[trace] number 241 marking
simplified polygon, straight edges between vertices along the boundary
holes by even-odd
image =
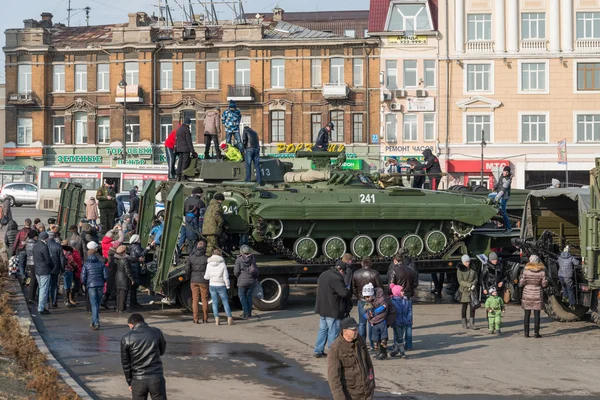
[[[375,194],[359,194],[360,202],[361,203],[375,203]]]

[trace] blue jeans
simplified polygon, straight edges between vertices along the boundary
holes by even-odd
[[[367,326],[368,328],[368,339],[372,338],[372,325],[368,324],[366,319],[364,315],[365,313],[364,306],[366,303],[365,301],[359,300],[357,304],[358,304],[358,317],[359,323],[358,327],[359,335],[363,337],[363,339],[367,340]],[[371,347],[373,347],[373,343],[371,339]]]
[[[65,292],[68,290],[72,290],[73,278],[73,272],[71,271],[65,271],[63,275],[64,283],[64,288]],[[65,302],[69,301],[68,300],[65,293]]]
[[[175,155],[174,150],[169,148],[165,146],[165,153],[167,161],[168,171],[168,178],[171,179],[175,179],[176,174],[175,167]]]
[[[239,128],[238,128],[234,130],[227,130],[226,133],[226,143],[234,145],[237,149],[238,148],[243,155],[243,150]],[[232,143],[232,135],[235,139],[235,144]]]
[[[393,326],[394,338],[394,343],[397,347],[398,346],[405,344],[405,340],[404,339],[407,331],[410,326],[406,325],[401,325],[403,326]]]
[[[505,229],[509,230],[512,229],[506,210],[506,207],[508,199],[506,199],[502,198],[500,203],[503,220]]]
[[[36,273],[36,277],[38,284],[38,312],[43,312],[46,307],[48,303],[48,299],[50,282],[50,275],[37,275]]]
[[[219,297],[223,304],[227,317],[232,317],[231,309],[228,301],[228,297],[227,288],[224,286],[209,286],[209,290],[212,300],[212,305],[214,317],[217,318],[219,317],[218,311],[219,305]]]
[[[103,293],[103,287],[94,287],[92,288],[87,288],[89,295],[90,303],[91,307],[92,321],[92,325],[99,325],[99,309]]]
[[[569,305],[572,306],[576,304],[576,301],[574,289],[574,285],[573,278],[559,277],[559,280],[561,284],[562,288],[563,296],[564,297],[569,299]]]
[[[325,345],[327,343],[329,349],[335,339],[339,336],[341,329],[341,320],[329,317],[324,317],[320,317],[319,329],[316,343],[314,351],[315,354],[323,354]]]
[[[243,310],[244,316],[250,317],[252,312],[252,296],[254,285],[249,287],[238,287],[238,294]]]
[[[180,252],[185,242],[186,232],[186,226],[182,225],[180,229],[178,241],[178,248]],[[192,252],[193,250],[188,249],[188,254]]]
[[[251,182],[251,174],[252,164],[254,164],[255,171],[256,175],[256,182],[260,185],[262,184],[261,179],[261,173],[259,164],[260,162],[260,150],[257,148],[248,148],[245,155],[246,173],[246,177],[245,182]]]

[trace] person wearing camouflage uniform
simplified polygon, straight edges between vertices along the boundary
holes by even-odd
[[[207,244],[207,249],[206,254],[211,256],[213,250],[219,247],[219,239],[222,235],[224,223],[223,212],[221,204],[224,200],[224,195],[221,193],[216,193],[210,203],[206,210],[202,227],[202,235],[206,238]]]
[[[106,181],[104,185],[97,190],[96,197],[98,204],[98,208],[100,212],[101,229],[101,233],[105,233],[112,229],[114,224],[117,208],[116,195],[112,184]]]

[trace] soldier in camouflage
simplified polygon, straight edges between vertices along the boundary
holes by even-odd
[[[96,199],[98,202],[98,208],[100,212],[101,229],[101,233],[105,233],[110,230],[113,226],[117,209],[116,195],[114,190],[113,183],[106,180],[103,186],[98,189],[96,195]]]
[[[211,255],[213,250],[219,247],[219,239],[222,235],[224,223],[223,212],[221,204],[224,200],[224,195],[221,193],[216,193],[210,203],[206,210],[202,227],[202,235],[207,239],[207,250],[206,254]]]

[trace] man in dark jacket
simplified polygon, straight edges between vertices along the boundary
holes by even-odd
[[[100,214],[100,220],[102,232],[105,233],[112,228],[115,220],[115,216],[117,212],[117,204],[116,195],[112,181],[106,180],[102,186],[96,191],[96,198],[98,202],[98,207]]]
[[[25,243],[28,238],[28,234],[31,229],[31,225],[32,223],[31,219],[27,218],[24,222],[24,226],[17,234],[14,241],[12,249],[12,254],[14,255],[25,251]]]
[[[131,272],[134,283],[131,288],[129,307],[141,307],[137,300],[137,290],[141,283],[141,265],[145,258],[148,248],[144,249],[141,245],[140,240],[140,235],[135,234],[130,237],[129,260],[131,264]]]
[[[569,246],[566,246],[561,253],[557,261],[559,266],[558,277],[562,287],[563,301],[568,300],[571,310],[575,309],[576,302],[575,291],[575,284],[574,280],[575,274],[575,267],[579,265],[580,263],[578,259],[571,255]]]
[[[194,187],[191,194],[184,202],[184,224],[182,224],[180,231],[178,243],[178,252],[182,249],[187,239],[188,243],[187,251],[190,253],[194,250],[199,239],[199,233],[201,233],[204,216],[206,210],[206,206],[202,198],[203,196],[203,189],[200,187]]]
[[[99,309],[103,293],[104,285],[108,278],[108,271],[105,265],[105,260],[98,257],[96,248],[88,249],[88,256],[82,268],[81,280],[88,293],[91,306],[92,320],[91,327],[95,330],[99,330]]]
[[[133,399],[147,399],[149,394],[153,400],[167,400],[166,388],[161,357],[166,351],[166,342],[161,330],[151,327],[146,324],[142,315],[133,313],[128,319],[129,332],[124,335],[121,341],[121,358],[123,370]]]
[[[492,288],[496,288],[498,296],[502,298],[504,293],[505,285],[507,282],[506,275],[503,264],[499,259],[498,255],[494,252],[490,252],[488,256],[488,261],[483,266],[481,270],[481,282],[483,291],[482,304],[490,293]]]
[[[190,128],[191,120],[190,118],[186,118],[181,126],[177,130],[176,136],[175,151],[178,159],[177,170],[177,180],[181,181],[183,172],[190,165],[190,156],[193,152],[195,154]]]
[[[334,126],[333,122],[329,122],[328,124],[319,131],[314,147],[313,146],[313,151],[328,151],[329,141],[329,134],[334,130]]]
[[[78,227],[75,225],[73,225],[69,227],[69,233],[67,234],[67,238],[69,241],[71,245],[79,254],[82,259],[85,255],[84,250],[84,245],[83,240],[81,236],[78,231]]]
[[[429,178],[431,186],[430,189],[436,191],[441,178],[441,169],[440,164],[438,158],[434,156],[431,149],[425,149],[422,153],[424,157],[424,163],[422,167],[426,174],[429,175]]]
[[[130,191],[129,208],[129,215],[133,216],[135,214],[139,214],[139,209],[140,199],[137,194],[138,188],[137,186],[133,186],[135,187]]]
[[[370,282],[374,288],[384,288],[379,273],[371,268],[372,262],[370,258],[366,257],[361,261],[361,268],[353,273],[352,282],[352,290],[357,300],[359,321],[358,330],[359,334],[363,339],[367,340],[367,321],[364,315],[366,310],[364,308],[366,301],[362,295],[362,288]],[[369,339],[371,336],[372,326],[369,324]],[[371,347],[373,347],[373,343],[371,343]]]
[[[423,165],[415,158],[410,158],[408,161],[410,166],[409,171],[410,174],[413,174],[413,179],[412,188],[422,189],[425,182],[425,177],[423,169]]]
[[[203,323],[208,323],[208,314],[209,282],[204,277],[206,270],[208,257],[206,255],[206,243],[203,241],[199,241],[196,247],[188,257],[187,262],[187,277],[189,277],[192,296],[193,322],[197,324],[199,323],[199,316],[198,303],[202,301]]]
[[[114,262],[116,270],[115,280],[117,292],[117,297],[116,304],[117,312],[122,313],[126,311],[126,302],[129,289],[134,283],[134,281],[131,272],[131,264],[126,253],[126,245],[121,245],[116,249],[116,253],[114,256]]]
[[[398,285],[403,287],[404,294],[408,300],[412,303],[412,298],[419,283],[418,274],[412,266],[413,265],[410,259],[407,256],[400,254],[395,255],[392,263],[390,266],[391,271],[388,269],[388,283]],[[405,341],[404,341],[406,350],[412,350],[412,325],[406,328],[405,337]]]
[[[252,293],[259,275],[259,273],[255,258],[248,245],[242,245],[240,249],[240,254],[235,261],[234,274],[237,278],[238,296],[242,304],[243,311],[242,318],[251,318],[252,314]]]
[[[504,166],[502,174],[498,180],[494,188],[494,192],[496,192],[495,201],[500,204],[501,212],[503,218],[504,226],[505,231],[510,232],[512,229],[510,221],[506,209],[507,203],[510,198],[511,194],[511,187],[512,179],[511,168],[508,166]]]
[[[358,325],[353,318],[347,317],[341,323],[341,333],[332,344],[328,358],[328,381],[332,394],[334,400],[372,399],[375,391],[375,383],[374,370],[371,358],[368,353],[366,344],[363,338],[357,332]]]
[[[35,268],[35,273],[38,284],[38,312],[41,314],[50,314],[47,308],[51,271],[55,268],[48,247],[49,236],[47,232],[43,232],[39,234],[39,239],[33,248],[33,257]]]
[[[57,308],[58,303],[59,276],[64,270],[66,260],[64,255],[62,246],[55,241],[55,236],[54,232],[50,232],[49,235],[48,247],[53,264],[53,268],[51,272],[50,285],[50,296],[52,307]]]
[[[324,349],[326,342],[330,346],[340,333],[340,321],[344,318],[347,313],[347,299],[351,292],[344,282],[345,265],[339,264],[321,273],[318,279],[317,295],[316,300],[315,313],[320,315],[320,322],[318,335],[314,352],[314,357],[319,358],[325,356]]]
[[[246,174],[245,182],[251,182],[251,175],[252,163],[254,166],[256,177],[256,182],[262,186],[260,166],[260,145],[257,132],[253,130],[249,127],[245,125],[243,132],[243,146],[245,154]]]

